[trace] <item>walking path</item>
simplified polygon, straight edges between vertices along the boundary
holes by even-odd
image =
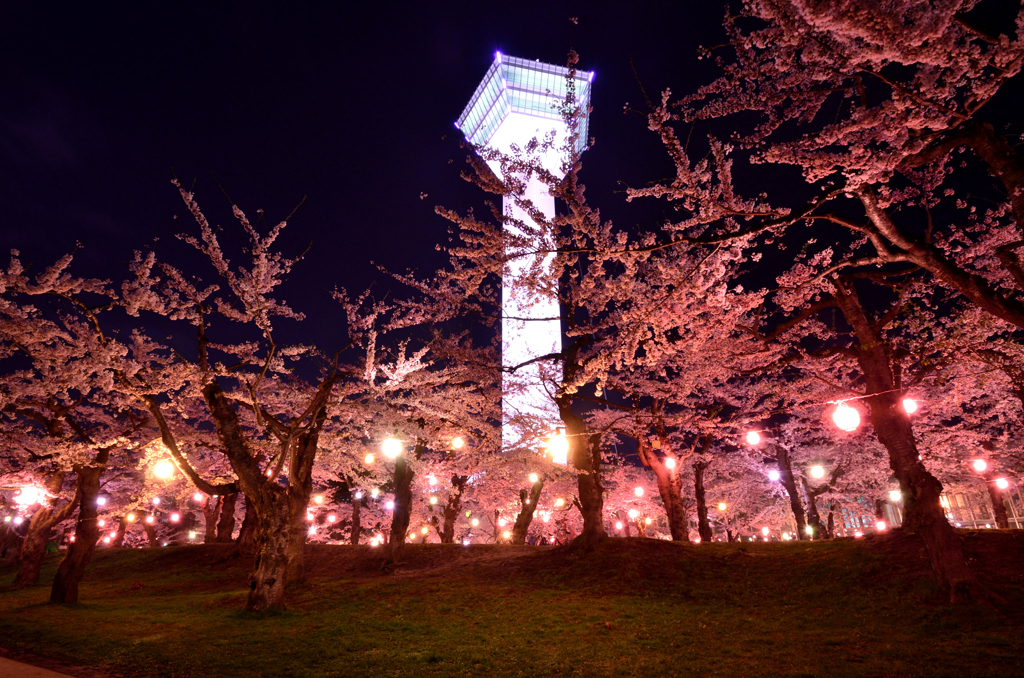
[[[4,678],[73,678],[67,674],[57,672],[8,659],[0,656],[0,675]]]

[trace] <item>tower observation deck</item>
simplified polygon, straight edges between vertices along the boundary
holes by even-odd
[[[547,223],[538,223],[509,195],[502,200],[506,232],[516,236],[506,251],[509,258],[502,277],[502,361],[506,369],[561,350],[561,328],[557,276],[550,270],[554,255],[536,252],[553,249],[556,241],[549,225],[555,216],[554,199],[545,183],[532,175],[515,177],[526,186],[520,198],[530,201]],[[541,142],[551,133],[554,142],[535,159],[556,178],[561,178],[565,142],[569,132],[561,112],[569,86],[569,70],[564,67],[498,54],[456,123],[471,144],[492,149],[508,157],[515,146],[522,150],[533,138]],[[560,421],[552,396],[561,375],[561,365],[544,360],[502,375],[503,446],[507,449],[536,448]],[[587,143],[588,117],[593,72],[576,71],[574,78],[575,100],[580,112],[577,124],[576,152],[582,152]],[[499,160],[486,159],[494,174],[507,181]]]

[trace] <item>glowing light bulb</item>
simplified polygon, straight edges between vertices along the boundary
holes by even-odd
[[[375,459],[375,455],[371,453],[370,453],[365,456],[364,461],[365,464],[370,464],[374,463]]]
[[[361,491],[357,491],[355,494],[355,499],[357,500],[362,499],[363,495],[363,492]]]
[[[547,523],[550,521],[550,515],[546,514],[542,516],[542,522]]]
[[[96,499],[96,503],[98,506],[102,506],[106,505],[107,501],[107,498],[101,496]]]
[[[635,520],[638,516],[639,515],[637,510],[635,509],[629,509],[628,514],[629,518]]]
[[[170,518],[171,522],[179,522],[180,520],[180,514],[175,512],[170,515]]]
[[[893,490],[889,492],[889,497],[890,501],[895,502],[899,502],[902,497],[901,491],[897,490]]]
[[[425,526],[423,527],[422,527],[420,532],[421,532],[422,535],[427,535],[429,531],[427,527]]]
[[[149,524],[153,524],[155,521],[155,517],[151,515],[146,517],[145,522]]]
[[[768,472],[768,479],[773,482],[776,482],[780,480],[781,476],[779,471],[773,469]]]
[[[539,478],[538,474],[534,473],[529,474],[529,482],[535,484],[538,482]]]
[[[333,514],[329,514],[327,517],[327,521],[330,523],[333,523],[337,521],[337,516]]]
[[[875,525],[877,531],[885,531],[887,528],[886,522],[882,521],[877,521]]]
[[[1000,478],[995,481],[996,487],[1001,490],[1006,490],[1009,486],[1009,481],[1005,478]]]
[[[321,495],[317,495],[313,497],[314,504],[321,505],[324,503],[324,497]]]
[[[805,528],[806,535],[813,536],[814,530],[812,526],[810,525],[806,525]]]
[[[470,540],[467,538],[462,541],[463,546],[469,546],[470,544]]]
[[[554,503],[555,508],[556,507],[560,507],[564,506],[565,502],[563,498],[557,498]]]
[[[974,470],[980,473],[985,471],[989,467],[986,461],[982,459],[976,459],[972,464]]]
[[[758,445],[761,441],[761,437],[758,431],[751,431],[746,434],[746,440],[748,444],[753,445]]]
[[[498,522],[498,526],[500,527],[504,527],[505,526],[507,521],[503,518],[499,518]]]
[[[859,412],[855,409],[849,406],[844,402],[840,402],[833,413],[832,418],[837,427],[844,431],[850,432],[854,430],[859,426],[860,420]]]
[[[44,502],[47,495],[46,491],[39,487],[30,485],[28,486],[23,486],[14,497],[15,503],[21,507],[27,507]]]
[[[10,515],[4,517],[4,523],[11,522],[12,518]]]
[[[373,488],[371,491],[371,496],[372,498],[376,498],[378,496],[379,492],[378,488]]]
[[[115,539],[117,535],[116,531],[112,531],[109,536],[110,536],[111,539]]]
[[[823,467],[819,465],[815,465],[810,468],[810,473],[813,478],[819,479],[825,476],[825,471]]]
[[[431,487],[437,485],[437,479],[433,474],[429,474],[427,477],[428,483]]]
[[[770,529],[766,526],[761,528],[762,536],[766,537],[770,534]]]
[[[111,538],[109,537],[105,537],[104,536],[103,541],[105,544],[109,544],[111,542]]]
[[[859,530],[854,532],[854,537],[857,538],[861,538],[863,535],[863,533]]]
[[[676,465],[676,459],[669,457],[665,459],[664,464],[669,470],[675,469]]]
[[[204,495],[198,492],[195,492],[193,496],[193,500],[196,502],[200,502],[204,499]]]
[[[195,539],[197,534],[195,531],[191,531],[188,533],[189,539]]]
[[[16,525],[21,525],[24,521],[24,520],[21,516],[17,516],[13,519],[13,523]]]
[[[503,536],[505,539],[509,539],[511,536],[511,532],[509,531],[505,531],[504,533],[503,531]]]
[[[396,503],[392,500],[388,500],[385,505],[386,510],[393,510]]]
[[[622,530],[624,526],[622,522],[618,520],[615,524],[615,529],[618,530]]]
[[[396,459],[402,452],[404,448],[403,443],[399,440],[392,438],[388,438],[382,442],[381,449],[383,454],[390,459]]]
[[[474,517],[471,521],[471,525],[474,527],[475,527],[479,526],[479,519],[475,518]]]
[[[308,529],[308,534],[311,536],[316,535],[317,531],[317,527],[315,525],[311,525]]]
[[[161,479],[169,479],[174,474],[174,466],[168,459],[162,459],[155,464],[153,468],[153,472],[155,476]]]
[[[436,496],[431,496],[429,499],[429,503],[432,505],[436,505],[438,502],[438,500]]]
[[[101,519],[97,521],[97,523],[99,527],[104,527],[106,523],[105,524],[105,520]]]
[[[569,444],[567,439],[564,434],[560,433],[552,436],[548,439],[548,449],[552,456],[552,461],[557,464],[564,465],[568,463],[568,458]]]
[[[634,490],[634,495],[637,497],[641,497],[644,495],[645,491],[643,487],[639,486],[637,486]]]
[[[310,512],[307,512],[306,517],[307,521],[313,521],[315,518],[314,514]]]
[[[914,414],[918,410],[918,405],[916,401],[908,398],[902,399],[902,404],[905,410],[908,415]]]
[[[456,437],[451,441],[451,445],[453,449],[461,449],[465,446],[465,442],[464,438],[460,437]]]
[[[151,500],[153,505],[158,505],[161,503],[161,499],[159,497],[155,497]]]
[[[724,511],[728,508],[727,507],[726,503],[722,502],[718,504],[718,510],[720,511]]]

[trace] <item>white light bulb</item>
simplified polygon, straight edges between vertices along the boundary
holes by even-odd
[[[914,414],[917,410],[918,406],[917,402],[908,398],[902,399],[902,404],[905,410],[908,415]]]
[[[402,452],[404,448],[403,443],[399,440],[393,438],[389,438],[384,440],[381,446],[381,450],[386,457],[390,459],[396,459]]]
[[[775,482],[779,481],[781,477],[780,472],[777,470],[773,469],[768,472],[768,477],[770,481]]]
[[[538,482],[539,478],[538,474],[534,473],[529,474],[529,479],[530,483],[536,484]]]
[[[645,491],[643,487],[639,486],[638,486],[634,489],[634,493],[636,497],[641,497],[643,496]]]
[[[669,457],[665,459],[664,464],[669,470],[675,469],[676,465],[676,459]]]
[[[995,481],[996,487],[1001,490],[1006,490],[1009,486],[1009,481],[1005,478],[1000,478]]]
[[[895,502],[899,502],[902,497],[901,491],[897,490],[891,490],[889,494],[890,501]]]
[[[860,415],[857,410],[849,406],[844,402],[839,402],[833,414],[833,420],[837,427],[844,431],[850,432],[854,430],[859,426],[860,420]]]
[[[758,445],[762,439],[758,431],[751,431],[747,433],[746,438],[748,444],[753,445]]]
[[[819,465],[811,466],[810,472],[812,477],[818,479],[824,477],[825,471],[823,467]]]
[[[985,460],[981,459],[978,459],[973,462],[972,466],[976,472],[984,472],[988,466]]]

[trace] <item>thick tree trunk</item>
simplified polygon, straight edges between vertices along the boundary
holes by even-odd
[[[601,454],[599,434],[589,434],[584,420],[571,412],[571,396],[563,396],[557,399],[561,419],[565,425],[570,458],[577,472],[578,504],[583,520],[583,530],[574,542],[586,550],[594,548],[597,542],[606,537],[603,512],[603,487],[601,479]]]
[[[835,537],[835,532],[834,515],[837,505],[834,500],[830,502],[829,507],[829,511],[827,519],[827,530],[830,538]]]
[[[453,474],[451,481],[451,489],[449,492],[448,500],[443,513],[444,520],[442,529],[440,534],[441,542],[447,544],[454,543],[455,529],[455,525],[461,510],[461,499],[468,479],[468,475],[463,475]]]
[[[352,545],[358,545],[361,532],[361,499],[356,499],[354,494],[351,501],[352,507],[350,543]]]
[[[52,527],[41,528],[37,525],[34,530],[31,525],[21,545],[19,566],[15,580],[14,586],[18,588],[35,585],[39,582],[41,568],[45,555],[46,546],[52,533]],[[31,522],[49,523],[51,509],[47,508],[38,510],[33,516]]]
[[[708,518],[708,512],[706,502],[704,479],[704,472],[710,462],[704,462],[698,461],[693,464],[695,483],[696,508],[698,517],[698,532],[702,542],[712,542],[713,534]]]
[[[650,465],[655,472],[660,495],[665,508],[672,541],[690,542],[687,512],[681,496],[682,483],[680,475],[673,469],[668,469],[661,463]]]
[[[246,495],[245,500],[245,512],[242,524],[236,541],[240,553],[250,555],[256,553],[256,533],[258,518],[252,501]]]
[[[111,542],[110,546],[119,548],[123,546],[129,523],[126,516],[122,516],[119,521],[117,530],[113,539]]]
[[[217,533],[216,529],[221,507],[221,499],[207,496],[201,508],[204,518],[204,543],[211,544],[216,542]]]
[[[151,514],[143,517],[142,525],[147,537],[148,542],[150,547],[159,547],[160,545],[154,524],[148,521],[149,516],[155,518],[155,514]]]
[[[933,569],[942,585],[948,586],[952,603],[991,597],[970,570],[959,538],[946,519],[940,504],[941,483],[924,468],[917,449],[909,416],[902,406],[899,388],[881,337],[861,306],[852,284],[834,278],[835,299],[857,335],[857,359],[863,373],[870,396],[866,399],[871,415],[871,423],[879,441],[888,450],[890,465],[899,483],[904,500],[903,531],[918,534],[924,541]]]
[[[41,566],[45,556],[45,549],[54,527],[66,520],[77,505],[80,496],[76,492],[75,499],[61,507],[41,507],[32,517],[19,553],[19,568],[14,584],[16,588],[38,584]],[[49,494],[54,496],[59,493],[66,477],[66,471],[56,471],[47,476],[46,489]]]
[[[515,545],[524,545],[532,521],[534,516],[539,498],[544,485],[543,478],[533,484],[528,494],[525,489],[520,489],[521,510],[516,519],[512,532],[511,543]]]
[[[284,487],[267,484],[264,489],[265,494],[272,496],[261,497],[262,508],[257,515],[255,537],[256,557],[253,570],[249,579],[249,593],[245,609],[252,611],[261,611],[283,608],[285,587],[289,579],[289,558],[288,549],[292,518]]]
[[[403,554],[410,521],[412,498],[411,487],[414,473],[410,467],[404,454],[396,458],[393,477],[394,491],[394,507],[389,540],[383,567],[387,569],[392,567],[400,561]]]
[[[101,476],[107,459],[107,453],[102,452],[98,455],[96,466],[82,467],[76,468],[79,486],[78,490],[80,501],[75,536],[59,566],[51,588],[50,603],[73,604],[79,601],[79,586],[99,540],[98,512],[96,500],[99,493]]]
[[[998,528],[1007,529],[1010,527],[1005,503],[1004,503],[1002,491],[996,486],[994,477],[991,479],[986,479],[986,486],[992,503],[994,519]]]
[[[820,515],[817,509],[814,493],[810,488],[805,478],[801,478],[801,484],[807,508],[807,523],[812,531],[812,538],[816,538],[827,539],[832,537],[830,532],[821,521]]]
[[[807,539],[804,510],[799,498],[788,452],[784,446],[778,445],[776,449],[776,457],[781,482],[787,493],[797,527],[798,539],[802,540]]]
[[[221,543],[229,543],[232,541],[235,524],[235,512],[238,496],[238,492],[225,494],[221,497],[220,514],[216,529],[215,541]]]
[[[288,583],[305,581],[304,548],[308,537],[310,524],[306,517],[308,509],[308,500],[311,489],[311,482],[309,487],[305,488],[292,486],[289,491],[288,504],[288,509],[290,513],[290,526],[287,547],[287,555],[289,560]]]

